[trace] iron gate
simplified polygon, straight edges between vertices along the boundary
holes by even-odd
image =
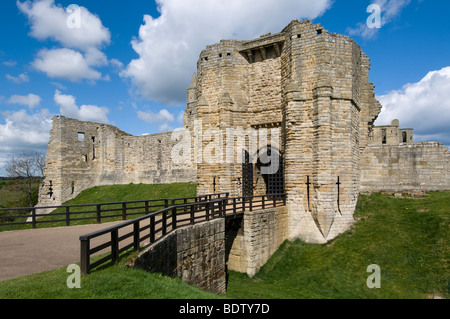
[[[242,183],[243,191],[243,196],[253,196],[253,164],[249,153],[245,150],[243,150],[242,172],[243,178],[243,185]]]

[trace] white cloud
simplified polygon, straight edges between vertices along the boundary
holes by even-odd
[[[5,123],[0,125],[0,176],[4,174],[3,168],[7,161],[14,155],[18,155],[24,151],[29,150],[34,150],[45,154],[49,139],[49,134],[52,124],[52,116],[47,109],[42,109],[38,112],[33,114],[28,114],[25,109],[15,112],[1,112],[1,114],[5,119]]]
[[[233,0],[224,1],[216,0],[156,0],[161,14],[157,19],[145,14],[144,22],[139,31],[139,38],[132,41],[132,47],[140,57],[130,62],[122,73],[123,77],[131,79],[138,93],[148,100],[153,100],[168,105],[181,105],[185,103],[185,93],[195,67],[199,54],[208,44],[215,43],[227,38],[249,40],[268,32],[280,32],[292,19],[311,18],[316,18],[331,6],[331,0],[289,0],[273,2],[273,0],[255,0],[251,1]]]
[[[139,118],[144,121],[151,124],[159,124],[159,131],[168,131],[172,129],[170,124],[174,122],[175,121],[175,117],[170,112],[165,109],[161,109],[158,113],[149,112],[137,111],[138,118]]]
[[[100,79],[109,80],[109,76],[103,76],[96,68],[108,65],[109,61],[100,48],[110,43],[110,33],[97,16],[89,12],[86,8],[74,5],[75,9],[69,10],[55,4],[53,0],[36,0],[32,2],[28,0],[24,2],[17,1],[18,9],[27,16],[31,26],[31,36],[40,40],[53,40],[60,44],[63,48],[44,49],[38,52],[37,56],[32,63],[35,69],[45,73],[48,77],[68,80],[74,82],[85,80],[95,81]],[[72,19],[74,12],[78,12],[79,25],[74,27],[67,23]]]
[[[51,120],[52,116],[47,109],[41,109],[39,112],[31,115],[26,112],[26,110],[22,110],[15,112],[4,112],[0,113],[5,117],[5,124],[0,125],[0,149],[3,151],[10,151],[14,149],[31,147],[36,148],[46,146],[48,142],[49,134],[52,124]]]
[[[377,97],[383,106],[382,111],[375,125],[381,125],[390,124],[393,119],[399,119],[401,127],[408,128],[413,128],[415,131],[416,141],[438,141],[450,146],[450,66],[439,70],[430,72],[422,79],[419,82],[407,84],[400,90],[393,91],[385,95]]]
[[[31,30],[30,35],[40,40],[52,39],[60,43],[65,47],[84,50],[94,47],[98,47],[110,43],[110,32],[107,28],[103,26],[101,20],[95,15],[90,12],[84,7],[78,6],[80,21],[79,28],[75,27],[70,28],[67,23],[68,19],[72,16],[73,12],[69,12],[60,5],[55,5],[54,0],[37,0],[33,2],[29,1],[22,2],[17,1],[17,6],[28,18],[31,24]]]
[[[94,105],[82,105],[79,107],[77,106],[75,97],[71,95],[67,95],[63,94],[58,90],[55,91],[54,99],[55,103],[60,106],[60,113],[65,116],[83,121],[90,121],[102,123],[109,123],[107,116],[109,112],[109,109],[105,107],[101,107]]]
[[[391,23],[401,12],[403,9],[411,3],[411,0],[373,0],[370,4],[377,4],[381,9],[381,28],[387,24]],[[369,28],[365,22],[363,23],[358,23],[355,28],[348,28],[347,31],[351,36],[360,36],[366,39],[370,39],[374,37],[378,32],[380,28]],[[369,12],[368,15],[369,18]]]
[[[17,95],[12,95],[8,101],[8,103],[12,104],[16,104],[28,106],[31,110],[32,109],[37,106],[40,105],[41,100],[40,96],[33,94],[29,94],[25,96]]]
[[[20,74],[16,77],[9,75],[11,74],[6,74],[6,76],[5,76],[8,80],[17,84],[26,83],[24,82],[29,82],[29,77],[27,73],[26,72],[21,74]]]
[[[104,62],[103,57],[98,55],[84,55],[80,52],[65,48],[61,49],[54,49],[50,50],[44,49],[38,52],[36,59],[32,64],[39,71],[46,73],[47,76],[51,78],[57,78],[69,80],[73,82],[78,82],[84,80],[98,80],[102,79],[102,74],[91,67],[93,66],[97,66]]]

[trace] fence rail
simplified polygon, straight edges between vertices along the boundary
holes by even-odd
[[[139,215],[146,215],[152,212],[161,210],[174,205],[209,201],[215,198],[228,197],[228,193],[221,193],[219,194],[211,194],[194,197],[169,199],[160,199],[133,201],[116,202],[96,204],[68,205],[20,208],[4,208],[0,209],[0,226],[21,225],[31,224],[34,230],[38,224],[53,223],[63,223],[67,226],[70,226],[72,222],[86,220],[91,220],[100,224],[103,220],[120,217],[123,221],[130,218],[134,218]],[[26,221],[14,221],[18,218],[27,218]],[[51,219],[41,219],[47,216],[51,216]],[[13,215],[4,215],[12,212]],[[51,215],[46,212],[53,211]],[[1,222],[6,220],[10,222]]]
[[[207,201],[200,201],[192,203],[185,203],[171,206],[138,218],[89,234],[80,237],[81,249],[81,270],[83,274],[88,274],[92,269],[109,261],[116,262],[120,254],[130,249],[138,250],[144,242],[146,246],[155,242],[178,228],[218,218],[235,218],[248,211],[282,206],[286,206],[286,194],[281,194],[271,195],[253,196],[230,198],[214,198],[210,197]],[[93,255],[99,255],[104,256],[91,263]]]

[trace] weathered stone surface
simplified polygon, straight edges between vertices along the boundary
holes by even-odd
[[[403,193],[415,194],[420,192],[450,190],[450,153],[447,147],[439,143],[430,142],[424,143],[414,143],[414,133],[412,128],[403,129],[399,128],[399,121],[394,119],[390,125],[374,127],[369,137],[369,145],[361,155],[361,192],[367,193],[378,192],[390,192],[399,197]]]
[[[188,164],[176,164],[171,159],[171,151],[177,142],[172,139],[172,134],[168,133],[140,136],[132,136],[110,125],[80,121],[56,115],[53,119],[53,127],[51,131],[45,170],[45,179],[41,187],[39,197],[39,206],[50,206],[59,205],[77,195],[82,191],[93,186],[138,183],[154,184],[180,182],[194,182],[196,178],[196,167]]]
[[[257,272],[267,261],[279,247],[288,237],[288,229],[287,225],[288,221],[286,207],[275,208],[244,213],[242,229],[233,240],[229,254],[227,264],[228,269],[231,270],[248,274],[250,277],[254,276]]]
[[[216,219],[211,221],[191,226],[184,227],[176,230],[149,247],[134,260],[132,266],[156,273],[161,273],[164,275],[172,277],[179,277],[184,282],[215,293],[220,294],[226,293],[225,237],[225,223],[224,219]]]

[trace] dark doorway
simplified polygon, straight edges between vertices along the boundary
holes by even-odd
[[[402,133],[402,139],[403,143],[407,143],[407,134],[404,130]]]
[[[283,163],[283,159],[277,150],[270,147],[269,146],[264,153],[259,156],[257,164],[266,185],[266,194],[271,195],[284,194],[284,180]],[[264,161],[261,161],[261,157],[265,159]],[[266,161],[270,158],[270,162]],[[270,167],[272,169],[267,169]]]

